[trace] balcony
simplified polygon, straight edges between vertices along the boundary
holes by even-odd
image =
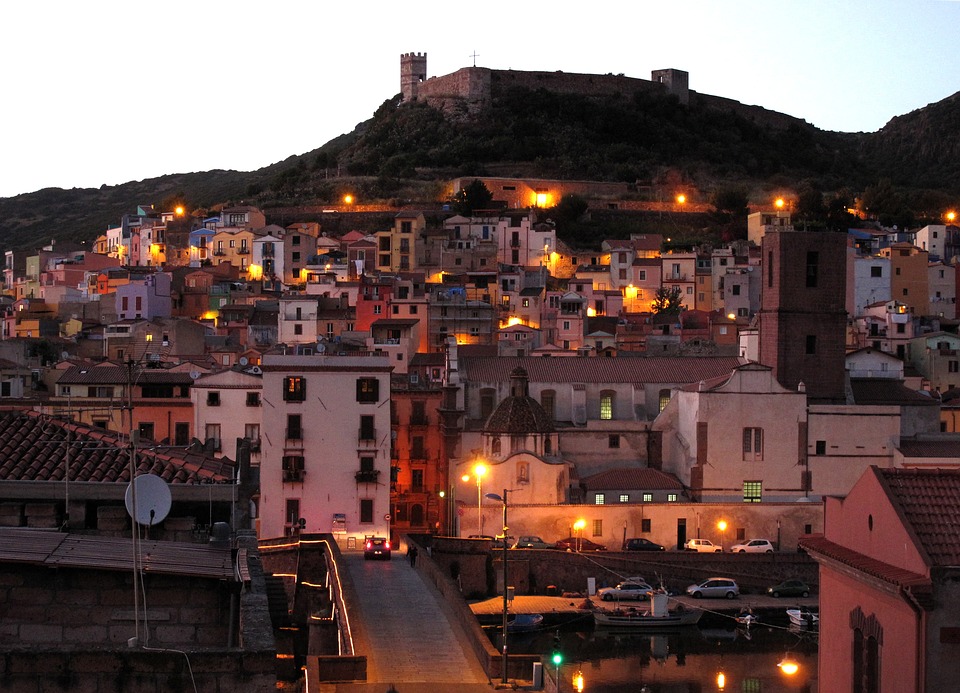
[[[250,253],[250,250],[246,247],[241,246],[236,252],[240,255],[246,255]]]
[[[376,444],[376,433],[375,429],[366,429],[362,428],[358,430],[358,442],[366,444]]]
[[[377,483],[380,472],[379,470],[358,470],[355,475],[355,479],[357,483]]]
[[[226,252],[223,250],[217,250],[213,252],[214,257],[215,256],[225,256]]]
[[[429,418],[425,415],[415,415],[411,416],[410,423],[411,426],[429,426]]]
[[[284,469],[282,472],[282,479],[283,483],[303,483],[305,475],[305,470],[297,469]]]

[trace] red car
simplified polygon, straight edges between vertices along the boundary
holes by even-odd
[[[596,543],[581,537],[569,537],[555,542],[555,547],[560,550],[585,552],[588,551],[607,551],[607,546]]]

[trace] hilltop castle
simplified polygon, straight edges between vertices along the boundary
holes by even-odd
[[[460,116],[479,113],[490,105],[494,96],[512,87],[524,87],[532,90],[543,89],[556,93],[598,97],[620,95],[628,97],[639,91],[650,90],[662,90],[677,97],[681,104],[735,111],[747,118],[772,127],[783,128],[803,120],[755,106],[747,106],[735,100],[698,93],[689,89],[689,72],[676,69],[652,70],[650,80],[610,74],[600,75],[557,72],[540,72],[490,69],[481,67],[466,67],[447,75],[427,78],[427,53],[403,53],[400,60],[401,94],[404,103],[423,101],[449,115]]]

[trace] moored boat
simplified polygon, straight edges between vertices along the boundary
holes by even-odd
[[[651,597],[651,608],[647,610],[636,608],[605,610],[598,610],[593,612],[595,625],[599,627],[634,628],[639,629],[695,625],[700,619],[703,612],[699,609],[688,608],[681,604],[672,609],[668,608],[668,595],[661,592],[654,592]]]
[[[819,616],[817,612],[804,608],[794,608],[785,610],[791,623],[797,626],[810,628],[817,627],[819,623]]]
[[[508,620],[507,625],[507,632],[512,633],[528,632],[538,629],[544,620],[543,614],[517,614]]]

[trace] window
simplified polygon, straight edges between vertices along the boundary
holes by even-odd
[[[678,495],[672,493],[667,495],[667,501],[670,502],[676,502],[678,499]]]
[[[948,373],[957,373],[960,369],[958,366],[958,360],[950,360],[948,363]]]
[[[594,499],[595,505],[605,505],[605,493],[596,493]]]
[[[631,500],[629,494],[620,494],[619,497],[619,502],[622,503],[627,503]]]
[[[744,461],[761,461],[763,458],[763,430],[760,428],[743,428],[743,457]]]
[[[260,425],[247,423],[244,428],[244,435],[247,440],[258,445],[260,440]]]
[[[806,268],[806,287],[811,288],[815,288],[818,286],[819,254],[817,251],[807,251]]]
[[[612,420],[613,418],[614,393],[607,391],[601,392],[600,405],[600,420]]]
[[[822,440],[817,440],[815,443],[815,455],[826,455],[826,441]]]
[[[502,447],[501,445],[501,441],[499,437],[494,437],[491,442],[491,454],[496,455],[500,455]]]
[[[142,422],[138,424],[138,429],[140,437],[149,440],[154,440],[154,424],[151,422]]]
[[[667,388],[660,390],[658,395],[659,399],[659,406],[658,411],[662,411],[666,407],[669,402],[671,398],[671,390]]]
[[[373,499],[360,499],[359,504],[359,522],[363,524],[369,524],[373,523],[374,511],[374,503]]]
[[[746,503],[759,503],[762,499],[762,482],[758,481],[743,481],[743,501]]]
[[[286,440],[301,440],[303,436],[301,415],[297,414],[287,414],[287,427]]]
[[[303,333],[303,325],[298,323],[294,325],[294,334],[297,335],[302,335]]]
[[[653,500],[653,495],[650,493],[646,493],[642,494],[642,501],[645,502],[652,502]]]
[[[620,446],[620,434],[609,434],[608,439],[608,447],[612,449],[619,448]]]
[[[246,406],[251,407],[257,407],[261,405],[260,392],[246,392]]]
[[[205,424],[205,441],[210,450],[215,451],[219,451],[221,447],[221,428],[220,424]]]
[[[379,380],[376,378],[358,378],[356,382],[356,401],[363,403],[377,403],[379,400]]]
[[[365,415],[360,417],[360,425],[359,436],[360,440],[369,441],[375,439],[374,416],[370,415]]]
[[[207,400],[206,402],[208,406],[215,407],[220,406],[221,403],[220,398],[220,393],[217,391],[211,391],[207,393]]]
[[[411,448],[410,457],[413,459],[425,459],[427,456],[424,443],[424,436],[413,436],[411,440]]]
[[[190,424],[186,422],[176,422],[174,426],[175,427],[174,442],[174,446],[187,446],[190,441]]]
[[[878,278],[882,277],[882,266],[871,266],[870,271],[870,276],[873,278]]]
[[[600,537],[603,535],[602,526],[602,519],[594,519],[593,522],[593,537]]]
[[[540,404],[551,421],[555,419],[555,396],[556,394],[554,390],[543,390],[540,395]]]
[[[492,414],[494,406],[495,390],[492,388],[483,388],[480,393],[480,418],[485,421]]]
[[[288,401],[306,401],[305,392],[306,386],[305,379],[301,376],[290,376],[283,379],[283,400]]]
[[[816,335],[807,335],[805,341],[805,353],[808,355],[812,355],[816,354],[816,344],[817,340]]]
[[[643,518],[641,521],[641,533],[651,533],[651,518]]]
[[[737,296],[739,296],[741,292],[741,288],[740,285],[733,285],[731,288],[732,295]]]

